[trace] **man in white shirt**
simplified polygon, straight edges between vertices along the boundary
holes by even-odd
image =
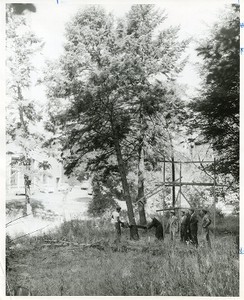
[[[203,215],[202,223],[203,231],[205,234],[207,243],[209,247],[210,248],[211,248],[211,244],[209,234],[209,227],[211,223],[211,219],[210,218],[207,210],[203,209],[204,217]]]
[[[116,209],[116,211],[114,211],[112,215],[111,222],[114,226],[115,230],[115,241],[116,243],[120,243],[121,239],[121,224],[123,227],[124,223],[122,221],[121,223],[120,217],[121,207],[118,206]]]
[[[172,211],[169,213],[171,214],[170,218],[168,222],[168,226],[167,227],[169,228],[171,241],[174,241],[175,239],[176,233],[178,230],[178,219],[175,215],[175,213],[176,212]]]

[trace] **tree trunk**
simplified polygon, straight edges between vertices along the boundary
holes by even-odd
[[[22,100],[23,102],[23,97],[21,91],[21,89],[18,85],[18,95],[19,103],[20,103],[18,107],[20,120],[21,124],[23,128],[24,133],[27,135],[28,135],[28,130],[27,125],[24,119],[24,113],[23,108],[21,104]]]
[[[175,168],[174,157],[172,154],[172,183],[173,181],[172,190],[172,206],[175,207],[175,199],[176,201],[175,196],[175,183],[174,185],[175,179]]]
[[[130,229],[130,238],[138,241],[139,237],[138,230],[136,226],[136,223],[133,209],[132,202],[130,195],[128,182],[127,180],[124,162],[122,156],[120,144],[116,132],[114,135],[114,141],[119,170],[122,182],[122,184],[124,195],[126,202],[128,214],[129,222],[131,226]]]
[[[23,212],[23,216],[24,214],[26,217],[27,213],[27,205],[30,204],[30,190],[31,180],[30,180],[28,175],[24,175],[24,179],[25,191],[25,204]]]
[[[138,191],[137,200],[142,199],[144,196],[144,157],[143,140],[141,140],[139,146],[138,152],[139,156],[138,167]],[[138,202],[139,220],[140,225],[146,225],[147,223],[146,218],[144,205],[144,201],[142,202]]]
[[[25,203],[23,211],[23,215],[26,216],[27,214],[27,205],[30,204],[30,190],[31,180],[30,180],[28,175],[24,174],[24,178],[25,194]],[[22,128],[25,135],[28,136],[28,130],[27,125],[24,119],[24,113],[23,108],[21,104],[20,103],[18,108],[19,112],[19,115]],[[19,102],[23,101],[23,97],[22,94],[21,89],[18,85],[18,96]],[[28,157],[27,153],[25,153],[26,163],[27,164],[29,163]],[[29,172],[30,166],[28,165],[27,166],[26,164],[26,168]]]

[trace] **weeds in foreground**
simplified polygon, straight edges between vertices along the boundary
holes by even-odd
[[[108,223],[83,222],[76,220],[65,223],[54,233],[34,238],[27,237],[19,241],[19,247],[10,258],[8,276],[10,286],[18,283],[31,289],[33,294],[39,296],[57,296],[61,295],[72,296],[145,296],[155,295],[168,296],[239,296],[239,270],[238,255],[235,248],[233,236],[220,236],[212,241],[212,249],[207,248],[202,238],[198,238],[201,246],[197,249],[184,245],[179,242],[171,243],[167,235],[164,242],[154,241],[153,232],[140,231],[141,238],[139,242],[130,241],[128,229],[123,231],[122,245],[125,252],[114,252],[112,247],[113,243],[113,231]],[[90,248],[74,248],[70,247],[54,248],[42,248],[45,239],[66,240],[81,243],[91,243],[95,241],[100,241],[106,246],[101,250]]]

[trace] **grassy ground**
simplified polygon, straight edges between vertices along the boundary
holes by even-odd
[[[239,263],[233,235],[217,236],[216,240],[212,240],[212,250],[207,249],[202,236],[199,237],[200,246],[197,250],[190,246],[182,245],[178,240],[172,245],[167,234],[164,242],[154,241],[153,230],[147,232],[140,230],[141,239],[136,242],[130,241],[128,229],[123,229],[123,237],[120,251],[116,251],[113,241],[113,232],[109,223],[103,223],[100,230],[93,222],[72,221],[65,223],[54,233],[36,238],[27,237],[20,240],[8,250],[8,283],[10,287],[18,285],[30,288],[34,296],[57,296],[61,295],[74,296],[120,296],[146,296],[151,295],[174,296],[239,296]],[[56,247],[43,247],[47,240],[64,240],[76,243],[68,246]],[[89,244],[100,241],[101,249],[88,247],[82,248],[74,245],[78,243]]]

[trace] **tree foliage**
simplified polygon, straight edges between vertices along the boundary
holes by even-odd
[[[133,160],[138,160],[138,150],[142,144],[145,151],[146,135],[148,140],[155,139],[152,128],[156,126],[158,114],[173,111],[175,106],[180,106],[175,87],[175,79],[177,74],[184,67],[184,60],[180,60],[183,51],[187,45],[188,41],[177,41],[178,28],[159,29],[166,15],[162,12],[157,11],[153,5],[134,5],[126,16],[120,20],[115,20],[112,15],[107,13],[99,6],[89,6],[86,10],[80,11],[68,25],[66,31],[66,37],[67,41],[64,47],[64,54],[60,59],[58,81],[52,72],[48,73],[47,80],[49,86],[48,91],[51,102],[58,98],[66,104],[68,108],[62,113],[55,115],[54,120],[62,126],[66,136],[63,140],[63,157],[65,161],[66,174],[70,174],[89,155],[88,163],[98,170],[105,163],[106,165],[113,156],[117,159],[114,167],[120,173],[124,197],[127,203],[130,222],[134,221],[130,190],[127,176]]]
[[[214,150],[218,153],[219,157],[217,161],[217,172],[224,174],[231,174],[238,182],[239,176],[239,78],[240,74],[239,57],[240,40],[239,35],[240,22],[239,11],[239,5],[233,4],[213,27],[208,38],[200,42],[197,50],[198,54],[203,60],[201,67],[201,75],[203,80],[201,92],[200,96],[191,103],[191,105],[196,113],[195,124],[203,133],[206,141],[211,143]]]
[[[98,172],[93,177],[92,181],[93,191],[93,197],[91,201],[89,202],[88,213],[94,216],[100,216],[106,212],[106,210],[111,209],[115,209],[116,207],[116,203],[114,199],[114,195],[108,188],[107,190],[104,184],[103,185],[104,179],[103,175]]]
[[[11,141],[19,139],[18,143],[25,149],[24,142],[21,138],[25,139],[35,134],[36,130],[35,129],[36,124],[40,119],[38,108],[34,100],[29,96],[28,92],[32,84],[32,76],[34,71],[33,60],[32,62],[33,57],[42,47],[41,41],[31,32],[28,25],[27,25],[25,17],[21,16],[17,16],[13,14],[13,10],[11,6],[9,6],[7,12],[8,16],[8,20],[6,28],[6,51],[7,55],[6,59],[7,73],[7,93],[9,101],[7,107],[7,137],[9,137]]]
[[[40,111],[33,98],[30,96],[29,91],[33,83],[32,76],[34,71],[33,58],[36,53],[40,50],[42,46],[41,42],[30,29],[28,25],[25,17],[16,13],[13,5],[7,5],[6,41],[6,55],[7,85],[6,87],[8,99],[7,107],[6,130],[7,144],[13,144],[21,151],[19,159],[16,163],[20,169],[24,173],[25,185],[25,190],[27,202],[29,202],[31,179],[33,174],[32,165],[32,159],[33,151],[38,148],[39,144],[43,139],[43,135],[36,129],[41,118]]]

